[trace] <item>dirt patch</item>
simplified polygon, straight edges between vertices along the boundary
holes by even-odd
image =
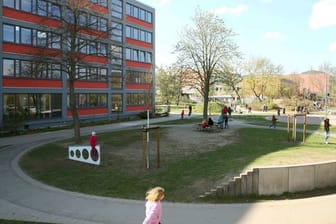
[[[174,125],[160,126],[160,158],[162,166],[165,165],[164,161],[172,160],[176,160],[187,157],[191,155],[206,152],[213,151],[225,145],[233,143],[237,139],[235,130],[230,128],[228,129],[223,129],[215,128],[210,131],[203,131],[197,130],[197,124],[187,124],[185,125]],[[127,166],[133,170],[137,170],[142,164],[143,149],[142,134],[140,131],[139,135],[125,147],[115,148],[108,147],[107,145],[103,147],[112,149],[107,151],[112,160],[117,157],[129,161],[133,161]],[[149,134],[150,138],[149,145],[151,162],[156,163],[157,147],[157,134],[156,130],[151,130]]]
[[[163,143],[168,154],[169,153],[175,153],[177,150],[186,154],[190,154],[210,151],[215,150],[219,147],[232,143],[235,139],[233,134],[235,133],[233,129],[220,129],[215,127],[208,131],[201,131],[197,129],[197,124],[192,124],[190,125],[176,126],[172,126],[168,127],[167,133],[165,139]]]

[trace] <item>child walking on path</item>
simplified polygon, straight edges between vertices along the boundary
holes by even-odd
[[[185,119],[184,118],[184,110],[182,110],[181,113],[181,120]]]
[[[330,125],[331,127],[330,122],[330,121],[327,117],[324,121],[325,138],[325,144],[328,144],[328,140],[330,135]]]
[[[268,127],[272,128],[270,127],[276,128],[277,117],[276,119],[275,115],[273,115],[272,118],[271,122],[272,122],[270,126]]]
[[[146,206],[146,216],[143,222],[143,224],[160,224],[162,213],[161,201],[163,200],[164,196],[164,189],[161,187],[155,187],[146,192],[146,201],[147,199]]]

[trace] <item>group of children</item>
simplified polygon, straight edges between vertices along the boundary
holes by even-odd
[[[223,129],[224,128],[228,128],[228,116],[223,117],[222,114],[217,121],[216,124],[216,125]],[[203,128],[212,127],[215,123],[212,119],[210,116],[207,121],[206,119],[202,121],[201,126]]]
[[[221,112],[221,114],[218,119],[216,123],[216,125],[223,129],[224,128],[228,128],[228,120],[230,115],[231,117],[231,108],[226,106],[225,105]],[[203,129],[204,128],[205,128],[213,126],[215,124],[211,117],[209,117],[208,120],[203,120],[201,125]]]

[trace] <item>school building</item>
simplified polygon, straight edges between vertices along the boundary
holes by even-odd
[[[77,110],[81,120],[114,119],[121,117],[131,117],[154,107],[155,98],[155,91],[154,87],[155,79],[155,9],[136,0],[83,0],[79,1],[86,7],[80,9],[77,24],[96,32],[81,32],[76,39],[76,43],[84,43],[78,50],[78,54],[84,56],[82,61],[76,65],[75,93]],[[64,19],[75,19],[71,3],[79,0],[0,0],[0,20],[2,33],[0,37],[0,108],[0,127],[4,128],[7,124],[20,123],[26,127],[51,125],[61,123],[68,123],[72,121],[69,98],[69,75],[66,68],[68,64],[56,52],[66,52],[68,47],[63,44],[69,38],[64,30]],[[49,57],[40,56],[47,52]]]

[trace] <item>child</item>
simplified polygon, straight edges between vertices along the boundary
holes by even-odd
[[[209,117],[208,120],[208,126],[213,126],[214,123],[211,117]]]
[[[324,121],[325,138],[325,144],[328,144],[328,140],[330,133],[330,122],[328,118],[327,117]]]
[[[143,222],[143,224],[160,224],[162,212],[161,201],[164,197],[164,189],[161,187],[155,187],[146,192],[146,201],[147,199],[146,206],[146,216]]]
[[[224,128],[228,128],[228,117],[226,114],[224,117]]]
[[[224,119],[222,115],[220,115],[218,120],[217,123],[218,126],[223,129],[224,121]]]
[[[184,110],[182,110],[181,113],[181,120],[185,119],[184,118]]]
[[[89,141],[91,148],[90,154],[92,159],[95,160],[97,159],[98,153],[96,149],[97,140],[96,133],[93,131],[91,134],[90,138],[89,136]]]
[[[274,114],[272,117],[272,122],[270,126],[268,127],[272,128],[270,127],[276,128],[276,123],[277,119]]]
[[[206,120],[203,120],[201,124],[201,127],[204,129],[208,127],[208,124]]]

